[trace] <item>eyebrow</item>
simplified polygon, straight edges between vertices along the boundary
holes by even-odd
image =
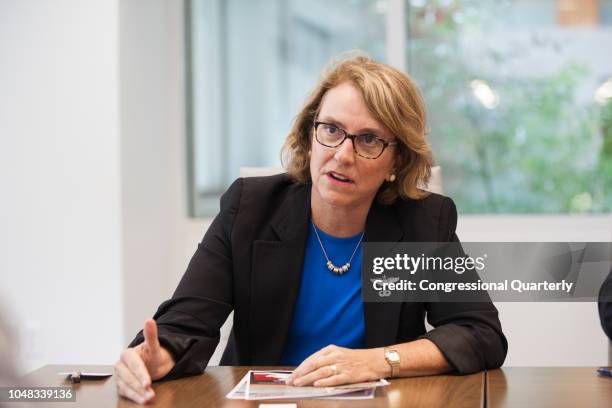
[[[375,134],[377,136],[381,137],[384,135],[384,131],[382,129],[376,128],[364,128],[359,130],[356,134],[360,134],[371,133]],[[325,116],[321,118],[320,117],[320,121],[329,123],[340,126],[340,127],[345,128],[346,126],[340,121],[330,116]]]

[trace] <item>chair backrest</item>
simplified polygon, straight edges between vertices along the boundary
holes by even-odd
[[[439,194],[443,194],[443,183],[441,166],[433,166],[431,169],[431,176],[427,184],[419,186],[421,189]],[[275,175],[286,171],[281,167],[241,167],[239,173],[240,177],[251,177]]]

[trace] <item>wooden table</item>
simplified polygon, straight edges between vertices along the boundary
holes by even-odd
[[[484,402],[485,373],[478,373],[466,376],[452,376],[448,375],[391,380],[391,385],[378,390],[374,399],[357,401],[325,400],[296,400],[297,407],[434,407],[438,406],[469,407],[482,407]],[[256,407],[262,402],[280,404],[281,400],[257,401],[231,400],[224,397],[239,381],[249,369],[265,369],[265,367],[208,367],[203,375],[153,384],[157,396],[155,402],[147,406],[162,407]],[[121,407],[138,406],[117,396],[114,377],[103,380],[90,381],[86,380],[75,386],[76,402],[64,403],[30,403],[36,407],[103,407],[116,406]],[[32,386],[69,386],[70,382],[57,375],[58,372],[79,370],[81,371],[112,370],[111,366],[79,366],[47,365],[35,371],[26,377]],[[25,407],[28,403],[14,403],[9,406]]]
[[[598,377],[593,367],[551,368],[525,368],[511,367],[465,376],[452,376],[448,375],[391,380],[391,385],[377,390],[375,399],[356,401],[326,400],[296,400],[297,407],[433,407],[442,406],[465,407],[612,407],[612,378]],[[267,369],[263,367],[209,367],[203,375],[153,384],[157,394],[155,402],[147,406],[160,407],[256,407],[262,402],[272,403],[289,402],[280,400],[256,401],[229,400],[224,397],[249,369]],[[137,405],[117,396],[113,377],[104,380],[84,381],[74,386],[76,393],[76,402],[64,403],[15,403],[7,406],[18,407],[32,406],[41,407],[106,407],[110,406],[129,407]],[[30,373],[26,378],[30,386],[71,386],[70,382],[57,375],[58,372],[75,370],[86,371],[112,370],[112,366],[83,366],[49,365]],[[272,370],[280,367],[266,367]]]
[[[568,407],[612,407],[612,378],[597,376],[595,367],[543,367],[510,367],[487,372],[486,380],[487,390],[486,395],[487,407],[552,407],[559,408]]]

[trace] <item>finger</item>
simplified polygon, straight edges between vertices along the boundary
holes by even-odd
[[[123,351],[121,356],[121,360],[129,369],[136,378],[142,385],[145,388],[150,386],[151,382],[150,375],[140,354],[137,350],[133,348],[129,348]]]
[[[160,344],[158,338],[158,334],[157,325],[155,320],[149,319],[145,321],[144,326],[143,332],[145,340],[145,345],[149,348],[151,352],[156,352],[160,349]]]
[[[125,394],[129,394],[131,399],[134,395],[135,396],[142,399],[146,402],[154,399],[156,395],[153,389],[150,387],[143,392],[139,392],[133,388],[122,379],[120,378],[116,378],[117,388],[120,392],[120,396],[122,392]]]
[[[319,357],[313,354],[302,362],[292,373],[286,380],[286,385],[294,385],[296,380],[319,368],[320,366],[318,362]]]
[[[330,365],[325,365],[299,378],[297,378],[292,382],[296,386],[303,386],[310,385],[319,380],[333,376],[339,375],[337,373],[338,369],[334,370]]]
[[[128,367],[122,362],[118,362],[115,366],[115,373],[116,377],[120,379],[131,388],[135,391],[140,394],[144,394],[147,388],[139,381],[137,379],[132,373]]]
[[[341,385],[346,384],[351,382],[349,376],[343,373],[340,373],[335,375],[315,381],[313,384],[316,387],[327,387]]]
[[[147,400],[144,396],[138,393],[128,385],[122,380],[120,378],[116,378],[117,389],[119,394],[120,395],[133,401],[140,404],[144,404]]]
[[[291,375],[287,380],[287,384],[290,385],[294,384],[297,379],[302,377],[309,373],[314,371],[326,365],[333,363],[333,358],[327,354],[324,353],[323,350],[319,350],[305,360],[295,369]]]

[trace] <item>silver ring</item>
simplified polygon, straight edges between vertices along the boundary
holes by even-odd
[[[329,367],[332,371],[332,376],[338,374],[338,370],[336,365],[334,364],[330,365],[329,366]]]

